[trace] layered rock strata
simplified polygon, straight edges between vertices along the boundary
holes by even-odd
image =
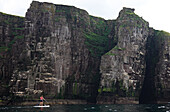
[[[115,20],[105,20],[102,18],[91,16],[85,11],[72,6],[57,5],[50,3],[44,3],[33,1],[24,18],[0,13],[0,90],[0,101],[9,99],[13,97],[30,100],[38,97],[42,94],[47,98],[55,98],[84,99],[90,102],[97,103],[136,103],[155,103],[160,100],[169,100],[169,53],[169,40],[170,34],[162,31],[157,31],[149,27],[149,23],[134,13],[134,9],[124,8],[120,11],[118,18]]]
[[[43,93],[46,97],[53,98],[53,97],[60,98],[80,98],[92,100],[94,102],[97,95],[98,82],[99,78],[99,74],[100,56],[105,52],[112,46],[112,42],[108,43],[112,38],[110,34],[111,30],[108,32],[103,32],[108,28],[113,26],[112,21],[106,22],[104,19],[91,16],[90,17],[86,11],[69,6],[57,5],[47,3],[33,2],[28,10],[26,14],[25,21],[25,48],[26,54],[24,59],[27,63],[25,64],[26,68],[23,70],[16,69],[13,73],[13,76],[11,82],[14,85],[11,89],[16,95],[21,96],[29,96],[31,97],[38,96]]]
[[[116,21],[115,32],[116,30],[116,37],[118,38],[118,42],[116,46],[111,50],[104,55],[102,56],[100,68],[100,73],[102,74],[101,79],[99,91],[100,94],[98,100],[103,100],[102,96],[106,93],[110,93],[116,97],[139,97],[140,91],[142,87],[144,77],[145,69],[145,55],[146,49],[145,47],[149,32],[149,26],[148,22],[147,22],[140,17],[134,13],[134,9],[124,8],[121,12],[120,10],[119,16]]]
[[[2,98],[6,100],[9,99],[10,93],[10,87],[9,83],[13,72],[14,72],[15,68],[19,68],[22,69],[22,67],[21,66],[17,66],[17,63],[20,63],[18,59],[20,58],[20,53],[23,52],[24,40],[24,17],[14,16],[3,13],[0,12],[0,98]]]

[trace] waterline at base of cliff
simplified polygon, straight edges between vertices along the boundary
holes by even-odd
[[[87,11],[72,6],[60,5],[44,2],[33,1],[26,13],[26,17],[22,17],[6,14],[0,12],[0,103],[12,104],[18,101],[18,104],[37,99],[42,95],[47,99],[63,99],[62,104],[70,104],[69,102],[77,104],[81,104],[81,101],[94,104],[146,104],[164,102],[170,101],[170,49],[170,33],[163,31],[159,31],[149,27],[149,23],[141,17],[135,14],[135,9],[124,7],[120,12],[117,18],[113,20],[106,20],[102,18],[89,15]],[[80,102],[75,101],[67,101],[64,99],[80,99]]]
[[[53,111],[58,112],[93,112],[91,111],[96,112],[140,112],[169,112],[170,110],[170,104],[163,104],[159,105],[153,104],[148,104],[146,105],[54,105],[49,108],[33,108],[33,106],[0,106],[0,111],[3,112],[7,112],[5,111],[12,112],[14,110],[18,112],[29,111],[29,112],[42,111],[49,112]]]

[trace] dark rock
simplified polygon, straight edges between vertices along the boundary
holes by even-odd
[[[3,13],[0,12],[0,100],[1,98],[3,99],[6,97],[11,95],[10,92],[10,87],[11,85],[9,83],[12,76],[13,72],[15,72],[15,68],[18,68],[17,63],[20,61],[17,59],[21,58],[20,52],[21,53],[23,52],[24,40],[24,18],[22,17],[14,16]]]
[[[102,104],[105,103],[109,104],[114,103],[136,103],[138,99],[147,99],[151,93],[155,93],[151,99],[140,101],[141,103],[154,102],[164,99],[169,99],[169,81],[170,72],[169,65],[169,33],[159,31],[149,28],[150,24],[134,13],[134,9],[124,8],[120,12],[118,18],[115,20],[105,20],[102,18],[91,16],[84,10],[77,8],[73,6],[57,5],[50,3],[44,3],[33,1],[24,18],[0,13],[0,100],[8,100],[12,102],[11,97],[16,101],[19,97],[19,101],[30,100],[39,97],[42,93],[47,98],[57,98],[61,99],[65,98],[72,99],[83,99],[89,102]],[[150,94],[145,96],[147,89],[151,90]],[[63,100],[62,104],[67,104],[69,103]]]
[[[101,92],[106,92],[104,91],[110,92],[113,94],[117,94],[117,98],[118,96],[131,97],[139,97],[140,91],[143,83],[145,66],[145,62],[144,58],[146,50],[145,47],[146,42],[149,32],[149,27],[148,23],[141,18],[135,14],[133,9],[125,8],[119,13],[119,16],[116,21],[115,32],[118,39],[118,42],[116,46],[110,51],[103,55],[101,60],[100,71],[102,75],[101,78],[100,88]]]

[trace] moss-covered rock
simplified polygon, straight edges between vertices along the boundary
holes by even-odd
[[[152,86],[153,91],[158,99],[164,98],[168,98],[169,90],[169,34],[162,31],[156,31],[150,28],[148,22],[134,13],[134,9],[124,8],[120,12],[118,18],[115,20],[106,20],[102,18],[89,15],[85,10],[79,9],[73,6],[57,5],[50,3],[33,1],[26,14],[26,18],[0,13],[0,92],[0,96],[2,100],[10,99],[12,97],[26,100],[30,99],[37,98],[42,94],[47,98],[53,98],[62,99],[66,98],[73,99],[84,99],[90,102],[106,103],[119,103],[125,101],[136,102],[140,95],[141,91],[145,93],[144,89],[141,90],[148,78],[147,72],[152,75],[149,79],[155,79],[149,82],[151,86],[146,85],[147,89]],[[150,66],[152,70],[147,70]]]

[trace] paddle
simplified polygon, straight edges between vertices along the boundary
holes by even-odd
[[[49,104],[49,103],[45,98],[44,100]]]
[[[48,103],[45,98],[44,100]]]

